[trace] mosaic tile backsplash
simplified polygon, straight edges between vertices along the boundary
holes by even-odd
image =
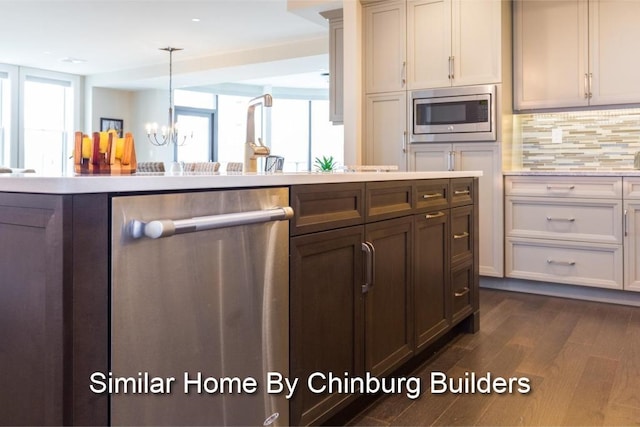
[[[634,156],[640,149],[640,108],[628,109],[568,112],[514,115],[514,154],[518,154],[521,159],[520,168],[524,170],[583,170],[588,171],[634,169]]]

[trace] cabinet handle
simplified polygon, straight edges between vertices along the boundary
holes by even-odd
[[[575,185],[563,186],[557,186],[547,185],[546,189],[551,191],[558,190],[571,190],[575,189]]]
[[[401,74],[401,78],[402,86],[403,88],[406,84],[406,61],[403,61],[402,65]]]
[[[431,194],[425,194],[423,195],[423,199],[439,198],[443,197],[443,194],[441,193],[435,193]]]
[[[455,151],[450,151],[449,153],[448,160],[449,162],[448,167],[448,171],[454,171],[455,169]]]
[[[461,297],[465,295],[470,292],[470,288],[469,287],[465,287],[461,290],[463,291],[455,292],[454,295],[456,297]]]
[[[425,215],[425,219],[430,220],[428,219],[432,219],[439,218],[444,216],[446,215],[442,212],[437,212],[439,213],[431,214],[427,214]]]
[[[571,222],[575,222],[575,218],[558,218],[547,216],[546,219],[548,221],[562,221]]]
[[[455,58],[456,57],[452,56],[450,58],[450,79],[453,80],[455,79],[454,70],[454,64]]]
[[[469,237],[469,233],[468,232],[464,232],[460,234],[454,234],[453,239],[461,239]]]
[[[456,190],[455,192],[454,190],[454,195],[458,196],[463,195],[468,195],[470,194],[470,190]]]
[[[624,236],[627,237],[628,235],[628,230],[627,226],[628,222],[627,223],[628,216],[628,212],[626,208],[624,211],[623,224],[624,232]]]
[[[562,265],[569,266],[573,266],[577,263],[574,261],[558,261],[551,259],[547,259],[547,263],[550,264]]]
[[[407,151],[407,131],[404,131],[403,134],[402,151],[404,153],[408,152]]]
[[[365,252],[366,257],[365,278],[365,282],[362,286],[362,293],[366,293],[374,286],[375,278],[375,249],[372,243],[368,242],[363,242],[365,243],[361,243],[361,248],[363,252]]]
[[[588,99],[592,98],[592,73],[589,73],[589,79],[588,77],[589,83],[588,81],[589,86]]]
[[[584,98],[587,99],[589,98],[589,88],[588,79],[588,75],[586,72],[584,75]]]

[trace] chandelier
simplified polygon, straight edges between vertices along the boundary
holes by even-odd
[[[187,140],[187,135],[179,135],[178,123],[175,120],[173,104],[172,73],[172,58],[173,52],[183,50],[182,48],[168,47],[164,48],[158,48],[169,53],[169,100],[168,125],[161,128],[159,136],[158,133],[158,123],[147,123],[146,128],[147,137],[150,143],[157,146],[164,146],[172,143],[179,146],[184,145]],[[194,137],[192,133],[190,137]]]

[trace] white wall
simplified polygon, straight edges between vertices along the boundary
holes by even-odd
[[[90,119],[85,121],[85,133],[100,131],[100,118],[123,119],[124,132],[130,132],[134,124],[131,120],[131,114],[133,93],[129,91],[118,90],[95,87],[91,89],[91,110],[89,115]]]
[[[168,125],[168,113],[169,103],[167,90],[143,90],[132,93],[132,109],[131,118],[133,125],[130,129],[133,135],[135,144],[137,161],[141,161],[170,162],[174,160],[174,145],[158,147],[151,144],[148,140],[145,128],[145,124],[156,122],[160,128],[164,125]]]

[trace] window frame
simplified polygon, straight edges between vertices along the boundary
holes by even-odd
[[[25,93],[25,82],[30,78],[68,82],[73,91],[73,98],[72,102],[73,108],[72,129],[67,137],[68,140],[63,154],[67,159],[71,153],[65,150],[71,149],[71,144],[73,137],[73,131],[81,129],[81,121],[82,77],[78,75],[26,67],[18,67],[18,73],[19,91],[17,100],[19,107],[17,117],[18,121],[17,125],[18,131],[15,148],[12,143],[11,152],[12,161],[19,167],[24,167],[25,155],[25,131],[24,127],[25,109],[25,103],[23,102]],[[73,165],[71,161],[63,162],[63,169],[60,173],[65,174],[70,172]]]

